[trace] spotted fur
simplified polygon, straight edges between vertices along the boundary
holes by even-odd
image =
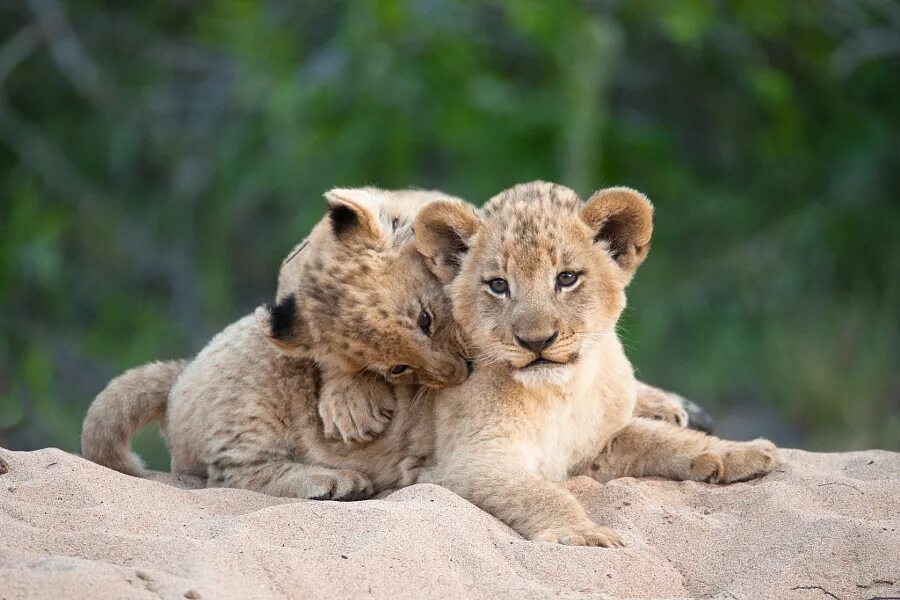
[[[113,381],[94,403],[86,419],[82,444],[87,457],[127,473],[141,474],[141,466],[128,451],[129,440],[137,427],[160,416],[172,457],[172,471],[206,476],[210,486],[244,487],[272,494],[310,498],[356,499],[384,488],[411,483],[431,441],[430,403],[421,399],[433,388],[460,383],[469,373],[448,300],[415,247],[411,229],[412,216],[423,204],[447,196],[429,192],[394,192],[368,189],[329,192],[329,213],[283,262],[275,302],[225,328],[189,364],[165,363],[143,367]],[[429,310],[432,330],[427,334],[418,325],[421,309]],[[409,365],[403,374],[391,375],[392,366]],[[348,441],[347,430],[356,436]]]

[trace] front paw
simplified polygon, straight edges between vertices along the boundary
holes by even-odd
[[[713,446],[712,451],[701,455],[694,460],[691,466],[692,474],[692,479],[714,483],[729,483],[745,481],[760,477],[772,471],[777,463],[778,459],[778,449],[773,443],[761,438],[747,442],[735,442],[720,440]]]
[[[304,477],[299,486],[298,497],[315,500],[361,500],[373,496],[373,486],[370,480],[360,472],[352,470],[339,470],[336,471],[310,475]]]
[[[323,433],[328,439],[342,440],[346,443],[356,443],[372,441],[386,429],[394,414],[395,402],[392,391],[384,386],[378,386],[371,388],[344,389],[330,394],[325,388],[320,396],[319,413],[323,423]]]
[[[624,545],[618,534],[612,530],[592,523],[579,526],[567,526],[544,529],[533,536],[532,540],[575,546],[620,547]]]
[[[406,487],[412,485],[417,482],[426,458],[425,456],[410,456],[403,459],[400,463],[399,468],[401,474],[400,487]]]

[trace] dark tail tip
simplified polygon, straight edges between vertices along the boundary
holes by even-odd
[[[711,435],[714,431],[714,423],[713,419],[709,413],[705,411],[702,407],[688,399],[680,398],[684,408],[688,414],[688,427]]]

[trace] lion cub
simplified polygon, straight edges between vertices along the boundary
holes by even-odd
[[[622,544],[616,532],[592,522],[576,499],[558,483],[573,475],[588,474],[602,481],[619,476],[652,476],[713,482],[732,482],[757,477],[771,471],[778,453],[769,441],[730,442],[663,422],[634,417],[637,384],[614,327],[625,305],[625,288],[648,251],[652,228],[652,205],[642,194],[624,187],[597,191],[584,205],[570,188],[537,181],[514,187],[493,198],[480,213],[460,202],[440,202],[426,206],[415,220],[417,244],[435,274],[447,283],[456,321],[464,331],[477,365],[472,375],[463,385],[443,390],[435,397],[436,464],[426,469],[420,480],[445,485],[504,521],[528,539],[575,545],[613,546]]]
[[[84,457],[135,476],[141,472],[140,461],[129,452],[130,436],[145,423],[159,419],[172,454],[172,471],[206,476],[210,485],[248,488],[272,494],[310,498],[359,498],[383,488],[411,483],[418,462],[430,452],[430,403],[414,401],[423,384],[432,389],[462,383],[469,370],[447,297],[415,248],[410,219],[424,203],[449,196],[428,192],[393,192],[364,188],[329,192],[329,214],[285,260],[280,271],[276,303],[238,321],[217,335],[192,361],[154,363],[128,372],[113,381],[90,406],[81,438]],[[383,425],[364,446],[345,444],[335,432],[338,420],[320,420],[320,398],[330,399],[334,408],[346,394],[354,399],[345,430]],[[372,437],[371,429],[360,429],[355,435]]]

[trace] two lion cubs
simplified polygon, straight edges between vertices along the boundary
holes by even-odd
[[[149,420],[160,419],[172,453],[173,470],[207,476],[210,485],[242,487],[277,495],[338,499],[362,498],[382,489],[424,480],[444,485],[501,519],[528,538],[577,545],[619,545],[617,534],[594,523],[559,482],[580,473],[602,480],[628,475],[729,483],[769,473],[778,457],[769,441],[729,442],[647,416],[662,416],[683,424],[684,413],[677,401],[660,401],[660,392],[637,382],[614,329],[625,304],[625,288],[648,252],[652,228],[652,206],[644,196],[627,188],[602,189],[584,203],[568,188],[538,181],[503,191],[479,211],[461,201],[436,193],[338,189],[329,194],[330,213],[282,264],[276,303],[224,329],[191,363],[154,363],[122,375],[97,397],[86,418],[83,440],[85,457],[135,475],[141,467],[127,449],[131,434]]]

